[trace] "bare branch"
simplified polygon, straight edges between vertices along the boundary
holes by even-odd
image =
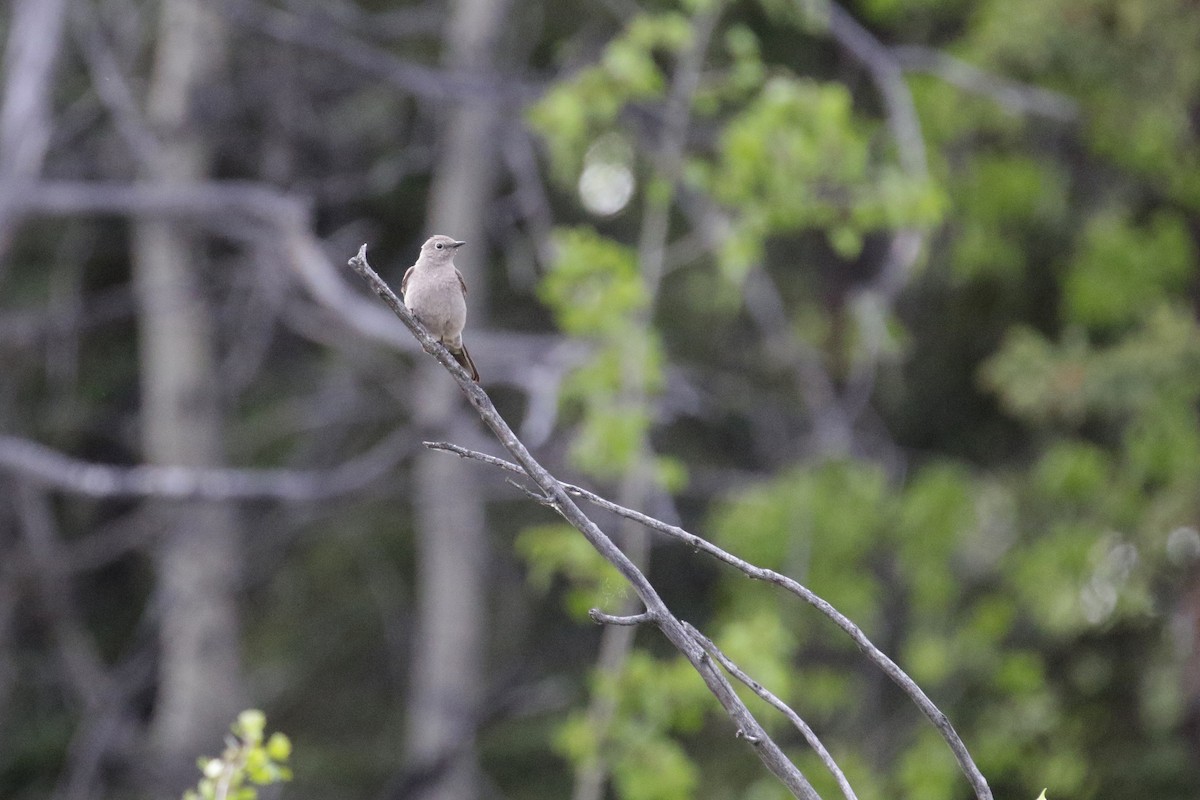
[[[162,144],[148,126],[139,109],[137,101],[100,24],[97,13],[90,3],[74,3],[73,34],[86,64],[94,91],[111,116],[115,127],[132,157],[144,165],[161,157]]]
[[[27,483],[19,483],[16,488],[18,512],[22,522],[24,557],[15,558],[15,570],[34,577],[36,591],[50,621],[50,631],[63,666],[63,674],[71,691],[86,708],[83,721],[72,735],[65,766],[52,797],[72,800],[99,797],[105,758],[117,751],[128,757],[136,724],[129,697],[149,684],[154,661],[148,649],[140,648],[121,664],[110,667],[105,664],[67,590],[70,572],[74,569],[68,544],[61,539],[55,525],[48,496]]]
[[[838,401],[838,392],[832,377],[822,363],[821,355],[803,341],[788,318],[783,300],[773,279],[766,269],[760,266],[749,271],[743,286],[744,305],[763,339],[767,351],[778,363],[790,366],[797,392],[804,401],[812,421],[813,435],[818,451],[825,454],[843,455],[851,451],[852,420]]]
[[[15,218],[20,214],[13,207],[20,194],[19,187],[35,179],[41,172],[50,141],[53,124],[52,116],[53,74],[61,48],[61,37],[67,6],[66,0],[18,0],[13,4],[1,73],[4,77],[3,97],[0,103],[0,244],[0,251],[8,246]]]
[[[963,742],[947,718],[916,683],[895,662],[872,643],[859,627],[825,600],[795,580],[772,570],[756,566],[681,528],[612,502],[590,491],[574,485],[564,483],[560,486],[569,494],[583,499],[607,511],[638,522],[653,530],[680,541],[697,551],[703,552],[739,570],[751,578],[774,584],[799,597],[831,620],[848,635],[865,655],[902,689],[940,732],[974,789],[978,800],[991,800],[991,792]],[[521,465],[445,442],[425,442],[425,446],[482,462],[516,474],[524,474]]]
[[[709,638],[689,624],[685,624],[708,653],[713,658],[728,672],[766,702],[786,716],[800,732],[825,766],[833,776],[846,800],[857,800],[856,795],[840,767],[808,724],[800,717],[798,713],[742,670]]]
[[[589,610],[588,615],[590,619],[598,624],[621,626],[635,626],[655,622],[654,617],[648,612],[632,615],[615,615],[604,613],[598,609],[594,608]]]
[[[309,204],[299,198],[287,195],[265,184],[248,181],[211,181],[170,185],[136,183],[120,181],[42,181],[30,186],[12,199],[14,209],[19,212],[64,215],[113,214],[165,218],[214,218],[219,221],[239,218],[272,225],[289,224],[307,224],[310,214]]]
[[[104,498],[127,497],[154,497],[176,499],[273,499],[295,501],[318,501],[357,491],[388,473],[409,451],[407,430],[392,434],[363,454],[329,470],[244,469],[141,465],[131,467],[93,463],[71,457],[36,442],[18,437],[0,435],[0,469],[18,474],[40,485],[90,497]]]
[[[877,88],[884,103],[887,123],[897,144],[902,165],[907,172],[917,175],[927,174],[926,152],[920,124],[911,94],[904,80],[900,63],[890,49],[882,43],[837,2],[826,0],[828,15],[828,31],[833,38],[866,68]]]
[[[597,552],[616,568],[635,591],[661,632],[692,665],[733,721],[740,735],[745,737],[766,767],[794,796],[803,800],[819,800],[819,796],[805,777],[769,736],[735,691],[729,681],[685,628],[682,622],[672,614],[647,578],[571,498],[562,484],[534,458],[497,411],[482,386],[474,382],[442,346],[425,331],[386,283],[379,277],[366,261],[366,244],[349,263],[392,310],[425,350],[445,367],[475,410],[528,477],[555,503],[555,508],[563,519],[580,531]]]
[[[51,106],[53,73],[60,49],[61,35],[67,4],[66,0],[18,0],[13,4],[2,74],[6,75],[3,100],[0,106],[0,176],[9,181],[31,179],[39,173],[49,144],[51,132]]]
[[[932,48],[917,46],[899,46],[891,49],[904,71],[932,75],[962,90],[986,96],[1011,113],[1042,116],[1064,123],[1075,121],[1080,113],[1079,103],[1073,98],[1055,91],[1009,79],[989,72],[947,53]]]
[[[86,708],[93,710],[99,706],[101,698],[110,688],[108,675],[95,643],[74,607],[67,587],[68,579],[61,555],[62,546],[57,532],[49,499],[44,494],[26,483],[19,483],[16,488],[18,513],[22,524],[23,540],[29,556],[27,563],[33,567],[39,598],[49,617],[51,633],[63,668],[63,676],[71,690]]]
[[[142,218],[186,219],[227,232],[233,231],[258,243],[269,234],[272,249],[314,300],[337,317],[339,323],[360,336],[396,349],[412,352],[414,340],[397,329],[390,314],[349,289],[311,229],[311,203],[305,198],[288,194],[264,183],[249,181],[210,181],[170,185],[107,181],[37,181],[11,197],[13,213],[51,215],[118,215]],[[506,382],[525,388],[542,408],[553,400],[549,391],[569,368],[583,360],[590,348],[587,344],[553,335],[482,330],[472,333],[472,351],[476,358],[489,364],[488,377],[493,383]]]
[[[906,82],[901,64],[894,51],[885,45],[835,0],[822,0],[829,34],[867,70],[883,102],[886,122],[897,147],[899,164],[910,177],[922,180],[928,178],[928,163],[923,135],[913,96]],[[873,281],[863,292],[868,308],[879,306],[878,317],[892,305],[903,288],[907,285],[926,242],[927,232],[916,227],[895,231]],[[880,354],[883,350],[886,326],[882,324],[867,324],[863,331],[863,348],[866,355],[847,377],[841,412],[852,420],[861,413],[873,392]]]
[[[554,506],[554,500],[546,495],[531,489],[524,485],[514,480],[509,478],[506,482],[535,502],[553,508]]]
[[[500,79],[492,75],[478,75],[460,71],[444,70],[401,59],[344,31],[332,30],[328,23],[314,17],[308,18],[262,4],[246,2],[225,2],[235,21],[253,28],[273,39],[309,48],[337,59],[345,64],[418,96],[439,101],[454,99],[462,101],[529,102],[540,96],[543,88],[509,79]]]

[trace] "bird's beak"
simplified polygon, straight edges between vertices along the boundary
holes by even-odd
[[[453,241],[451,245],[454,248],[458,248],[466,244],[466,242],[464,241]]]

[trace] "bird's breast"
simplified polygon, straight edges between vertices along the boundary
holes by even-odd
[[[460,333],[465,323],[466,305],[457,277],[452,270],[447,274],[414,274],[410,279],[404,303],[434,335],[441,337],[453,337]]]

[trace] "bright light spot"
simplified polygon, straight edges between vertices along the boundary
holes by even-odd
[[[1093,577],[1080,591],[1080,601],[1083,614],[1086,620],[1093,625],[1098,625],[1106,620],[1116,609],[1118,594],[1116,587],[1110,583]]]
[[[1172,563],[1178,566],[1184,566],[1200,557],[1200,531],[1190,526],[1183,526],[1173,530],[1168,536],[1166,544],[1167,556]]]
[[[1139,554],[1137,549],[1134,545],[1127,543],[1118,543],[1109,551],[1107,559],[1107,566],[1114,581],[1118,583],[1125,583],[1131,575],[1139,560]]]
[[[1106,549],[1100,556],[1092,574],[1085,584],[1081,587],[1079,599],[1083,615],[1088,622],[1094,625],[1100,624],[1107,620],[1116,610],[1121,591],[1128,582],[1139,560],[1139,554],[1135,545],[1117,540],[1115,544],[1105,545]]]
[[[631,165],[633,158],[632,150],[626,141],[617,134],[605,134],[590,146],[584,158],[584,167],[579,180],[578,189],[581,202],[588,211],[599,216],[610,216],[622,210],[631,200],[635,186],[635,180]]]

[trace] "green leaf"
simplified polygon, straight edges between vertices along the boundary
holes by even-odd
[[[275,732],[269,738],[266,744],[266,751],[268,755],[272,760],[281,762],[289,759],[292,751],[292,744],[289,738],[284,734],[280,732]]]
[[[233,728],[234,732],[249,743],[260,743],[263,739],[266,722],[265,714],[261,710],[249,709],[240,713]]]

